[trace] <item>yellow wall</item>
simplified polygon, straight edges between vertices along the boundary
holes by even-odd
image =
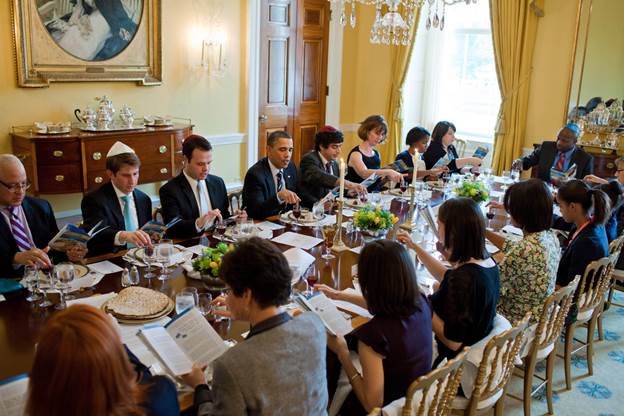
[[[110,82],[54,83],[49,88],[29,89],[17,87],[11,28],[8,24],[1,25],[0,38],[0,55],[5,65],[0,65],[0,152],[11,152],[9,134],[12,125],[31,125],[33,121],[74,121],[73,109],[86,106],[95,96],[107,94],[117,107],[127,103],[140,114],[159,114],[191,118],[197,132],[209,135],[237,133],[243,131],[244,123],[242,118],[245,95],[241,88],[244,75],[244,63],[241,59],[245,49],[245,1],[197,0],[172,1],[162,0],[163,85],[152,87],[142,87],[129,82]],[[194,30],[216,22],[226,35],[225,54],[227,67],[222,77],[209,76],[199,65],[201,48]],[[241,161],[244,154],[240,145],[224,145],[216,147],[213,173],[223,177],[226,182],[241,180]],[[69,210],[79,208],[80,194],[71,197],[47,196],[56,211]],[[11,22],[8,0],[0,9],[0,22]],[[154,194],[154,185],[143,187]]]
[[[374,20],[375,8],[370,6],[359,6],[357,10],[357,21],[355,30],[348,26],[344,28],[343,48],[340,125],[359,123],[369,115],[380,114],[387,118],[387,112],[391,82],[391,60],[392,48],[384,45],[374,45],[370,43],[370,28]],[[346,132],[345,133],[345,143],[344,147],[347,152],[360,141],[355,132]],[[381,146],[379,150],[383,155],[385,146]]]

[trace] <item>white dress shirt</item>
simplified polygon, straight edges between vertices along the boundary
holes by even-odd
[[[29,226],[25,213],[23,209],[22,205],[17,207],[16,214],[19,219],[24,227],[28,237],[33,247],[36,247]],[[0,211],[10,230],[12,231],[11,224],[11,220],[9,215],[8,206],[1,206]],[[13,268],[16,270],[23,266],[21,264],[13,263]]]
[[[330,162],[324,158],[324,157],[319,150],[318,154],[322,162],[324,171],[327,172],[325,167],[328,165],[326,164]],[[337,176],[334,171],[333,167],[330,163],[330,170],[332,175]]]
[[[118,200],[123,218],[123,215],[125,206],[122,196],[128,196],[129,211],[135,222],[135,224],[139,225],[138,217],[135,203],[133,193],[125,194],[121,191],[113,184],[112,185]],[[122,246],[127,243],[120,241],[120,234],[122,231],[116,233],[114,240],[114,246]]]
[[[183,169],[183,173],[189,184],[193,192],[198,208],[199,212],[199,216],[196,220],[195,224],[197,233],[211,226],[214,222],[214,218],[209,221],[202,227],[198,227],[198,220],[204,215],[208,212],[212,210],[211,200],[207,188],[205,180],[199,181],[189,176]],[[205,207],[202,207],[200,200],[200,196],[198,192],[198,183],[201,188],[201,192],[204,194],[204,198],[207,203]]]

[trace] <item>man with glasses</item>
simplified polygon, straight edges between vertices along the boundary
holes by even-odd
[[[36,266],[42,268],[48,268],[52,266],[51,258],[54,254],[55,260],[61,260],[62,253],[51,253],[47,243],[59,232],[50,203],[42,199],[26,196],[26,190],[30,187],[24,167],[18,158],[10,154],[0,154],[0,163],[0,277],[20,277],[23,273],[23,266]]]

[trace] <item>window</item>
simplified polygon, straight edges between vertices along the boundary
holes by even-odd
[[[500,103],[500,94],[495,68],[488,1],[481,0],[476,4],[466,5],[462,3],[447,7],[445,15],[445,27],[443,31],[433,28],[427,30],[425,25],[429,10],[427,6],[423,7],[416,40],[404,91],[404,120],[405,132],[416,124],[432,129],[439,120],[449,120],[457,126],[457,136],[469,140],[492,143],[495,125]],[[432,20],[435,11],[431,11]]]

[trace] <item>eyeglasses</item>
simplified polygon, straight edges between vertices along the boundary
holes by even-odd
[[[624,171],[624,169],[617,169],[616,172],[617,173]]]
[[[8,184],[0,180],[0,184],[7,188],[8,191],[12,193],[16,193],[21,190],[25,191],[29,189],[31,186],[30,180],[24,183],[10,184]]]
[[[226,288],[222,290],[222,295],[224,296],[228,296],[232,293],[232,289],[230,287],[226,287]]]

